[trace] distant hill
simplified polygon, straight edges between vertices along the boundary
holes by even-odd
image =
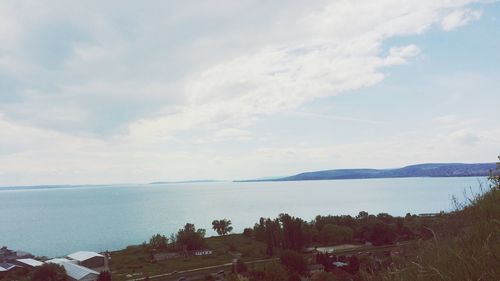
[[[412,165],[400,168],[390,169],[343,169],[327,170],[302,173],[286,177],[270,179],[247,180],[250,181],[290,181],[313,180],[355,179],[380,178],[424,177],[459,177],[482,176],[488,176],[490,171],[495,169],[495,163],[478,163],[474,164],[454,163],[431,163],[427,164],[422,164]]]

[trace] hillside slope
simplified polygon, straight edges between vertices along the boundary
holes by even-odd
[[[265,180],[251,180],[254,181],[289,181],[312,180],[352,179],[379,178],[421,177],[455,177],[478,176],[488,176],[490,171],[495,169],[495,163],[477,163],[473,164],[455,163],[431,163],[429,164],[422,164],[412,165],[400,168],[390,169],[342,169],[307,172],[287,177]]]

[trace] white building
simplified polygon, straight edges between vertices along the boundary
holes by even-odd
[[[43,262],[30,258],[26,258],[24,259],[18,259],[16,260],[17,264],[21,266],[29,269],[33,269],[40,266],[44,264]]]
[[[98,272],[93,270],[77,264],[73,261],[67,260],[69,259],[60,258],[58,259],[54,259],[47,261],[53,263],[58,264],[63,266],[65,270],[67,275],[71,281],[94,281],[98,278],[99,274]]]
[[[105,265],[105,257],[102,255],[94,252],[86,251],[80,251],[69,255],[67,257],[72,260],[77,261],[78,264],[86,267],[93,268],[103,268]]]

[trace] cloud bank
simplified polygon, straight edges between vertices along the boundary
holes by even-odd
[[[481,18],[481,10],[470,5],[477,1],[316,1],[312,3],[281,1],[266,3],[251,1],[219,1],[202,4],[190,1],[170,2],[158,1],[125,5],[117,1],[88,1],[77,3],[47,0],[34,3],[25,1],[3,1],[0,6],[0,83],[3,89],[0,98],[0,173],[1,184],[139,182],[169,179],[205,178],[237,178],[272,175],[322,165],[355,165],[349,158],[366,153],[378,151],[380,158],[398,159],[397,150],[385,151],[380,147],[409,145],[402,133],[380,142],[329,145],[325,143],[315,148],[303,148],[300,144],[284,143],[279,149],[268,140],[274,136],[257,133],[257,124],[301,109],[311,103],[376,85],[387,79],[390,69],[416,61],[425,51],[415,43],[387,45],[389,39],[422,35],[432,29],[453,30]],[[488,136],[470,137],[480,132],[458,130],[444,139],[457,144],[487,142]],[[406,159],[432,157],[422,146],[412,143],[418,149]],[[439,136],[426,143],[439,149],[442,140]],[[286,165],[290,161],[301,164]],[[387,164],[405,161],[400,159]]]

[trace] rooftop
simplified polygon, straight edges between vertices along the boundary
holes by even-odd
[[[65,269],[68,276],[76,280],[79,280],[90,274],[93,274],[98,275],[99,273],[95,271],[85,267],[69,262],[60,262],[59,264],[63,266]]]
[[[27,258],[23,259],[17,259],[18,262],[34,267],[37,267],[43,265],[43,262],[30,258]]]
[[[85,251],[78,251],[80,252],[76,252],[69,255],[67,256],[71,259],[79,261],[84,261],[94,257],[104,257],[104,256],[95,252]]]
[[[5,272],[10,270],[15,267],[16,267],[18,266],[8,263],[0,263],[0,272]]]

